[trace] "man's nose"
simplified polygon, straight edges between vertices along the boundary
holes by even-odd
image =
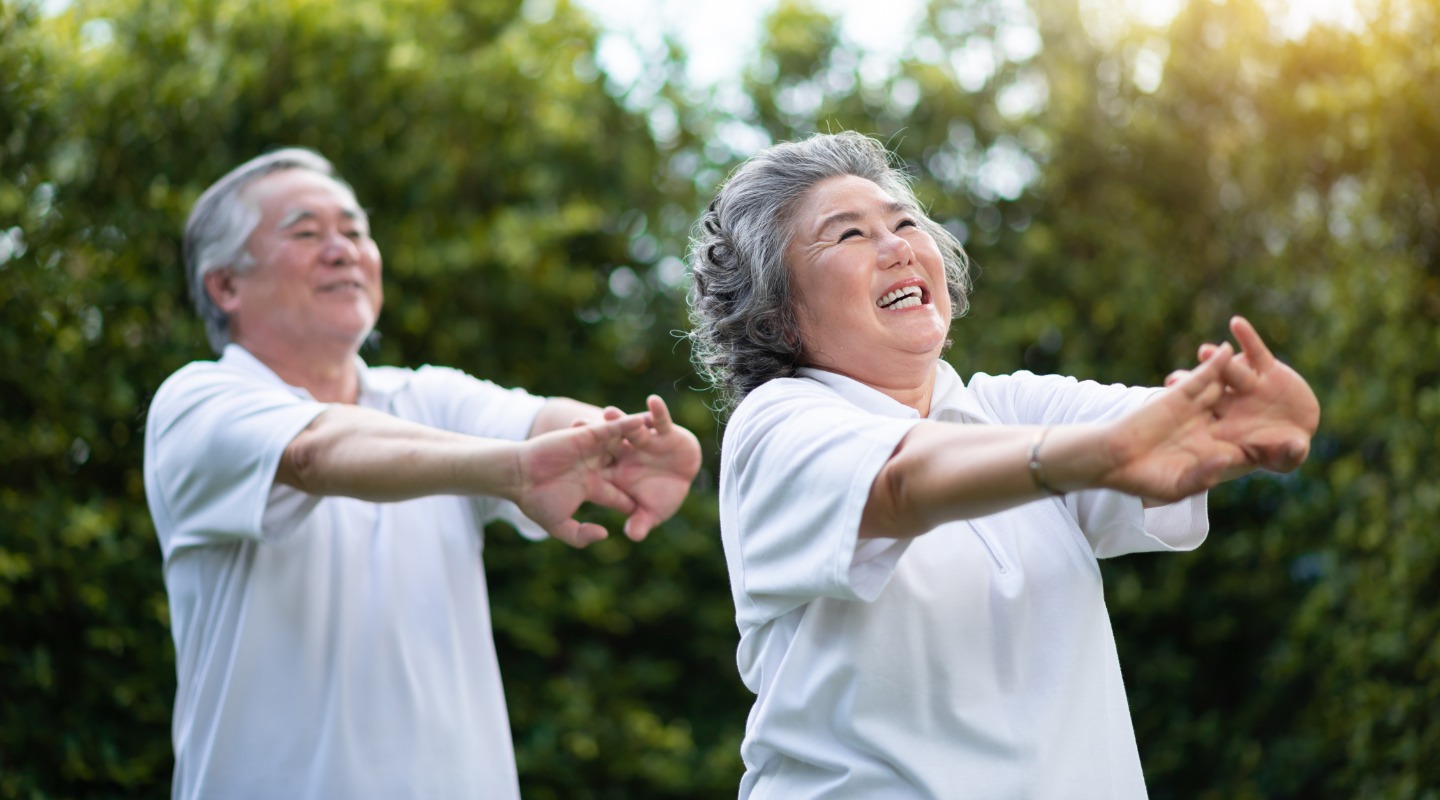
[[[359,255],[358,247],[354,241],[343,233],[337,231],[328,236],[325,247],[322,252],[322,259],[328,264],[336,266],[343,266],[357,263]]]

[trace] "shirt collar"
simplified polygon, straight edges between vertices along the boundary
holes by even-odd
[[[942,360],[937,362],[929,419],[986,423],[990,421],[972,392],[949,363]],[[920,418],[918,411],[865,384],[838,373],[808,367],[797,370],[797,377],[815,381],[834,391],[844,399],[862,409],[877,414],[899,418]]]
[[[360,385],[360,395],[367,400],[366,405],[384,406],[396,394],[408,385],[412,374],[411,370],[388,368],[369,368],[357,353],[355,358]]]
[[[987,424],[992,422],[981,406],[975,392],[967,386],[950,364],[942,360],[938,362],[935,386],[932,398],[929,418],[947,421],[963,421]]]
[[[408,384],[410,372],[406,370],[370,369],[357,353],[355,359],[360,387],[360,404],[368,406],[382,405]],[[219,363],[285,389],[298,397],[309,400],[315,399],[306,389],[288,384],[271,369],[242,346],[232,342],[227,344],[222,353]]]

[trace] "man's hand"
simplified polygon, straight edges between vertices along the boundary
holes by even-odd
[[[607,536],[606,528],[594,523],[582,523],[573,518],[582,502],[590,502],[634,516],[638,511],[637,502],[611,479],[617,456],[627,447],[626,438],[647,426],[649,414],[622,415],[617,412],[601,422],[575,425],[530,438],[521,444],[517,454],[515,488],[512,498],[526,515],[546,530],[548,534],[580,549]]]
[[[701,463],[701,454],[698,440],[690,431],[674,423],[663,400],[652,394],[647,400],[648,412],[645,425],[627,430],[613,466],[606,472],[610,482],[634,500],[634,508],[625,524],[625,533],[633,541],[642,541],[649,532],[676,512],[686,496]],[[621,411],[612,407],[604,410],[606,420],[622,420]]]

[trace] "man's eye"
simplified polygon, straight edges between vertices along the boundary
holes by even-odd
[[[844,241],[854,236],[863,236],[863,232],[857,228],[853,228],[847,230],[839,236],[838,241]]]
[[[294,236],[297,238],[312,238],[317,235],[315,231],[305,230],[294,231]]]
[[[914,220],[907,217],[906,219],[902,219],[896,227],[896,230],[906,227],[918,227],[918,223]]]
[[[347,237],[353,240],[360,240],[365,238],[365,233],[358,230],[353,230],[345,233]]]

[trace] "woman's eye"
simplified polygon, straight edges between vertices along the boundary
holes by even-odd
[[[844,241],[854,236],[863,236],[863,233],[857,228],[853,228],[846,231],[839,236],[839,241]]]
[[[345,233],[347,237],[353,240],[357,240],[363,239],[365,234],[361,231],[357,230],[353,230]]]
[[[907,218],[900,221],[896,228],[896,230],[907,227],[918,227],[918,223],[912,219]]]

